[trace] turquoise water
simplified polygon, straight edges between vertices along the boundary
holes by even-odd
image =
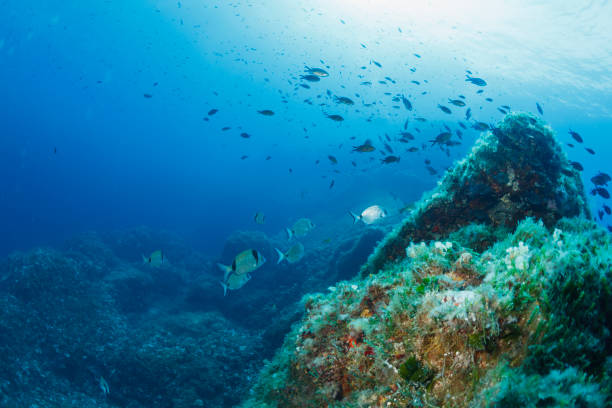
[[[84,230],[143,225],[176,229],[216,252],[228,233],[248,223],[256,210],[276,214],[265,227],[269,231],[279,230],[296,215],[339,214],[349,206],[360,207],[391,193],[408,202],[435,184],[436,176],[429,176],[422,161],[428,157],[439,171],[464,154],[478,133],[466,131],[462,145],[452,148],[448,158],[437,148],[409,154],[395,141],[391,143],[402,160],[396,165],[382,166],[350,151],[352,146],[371,138],[382,149],[377,139],[386,133],[396,140],[406,119],[410,119],[409,131],[418,136],[415,147],[432,138],[446,123],[455,131],[467,108],[455,108],[450,116],[436,108],[463,93],[475,119],[492,124],[503,116],[496,108],[506,104],[514,110],[535,111],[537,102],[563,142],[569,142],[568,128],[578,131],[597,154],[591,157],[581,146],[566,149],[570,158],[584,164],[586,180],[598,171],[609,171],[611,116],[609,29],[612,13],[609,2],[487,2],[425,2],[408,5],[401,2],[190,2],[102,2],[24,3],[5,1],[0,36],[3,129],[2,148],[5,182],[0,203],[6,229],[2,239],[2,252],[60,241]],[[315,84],[300,80],[305,65],[324,68],[331,74]],[[397,94],[407,95],[415,108],[411,113],[390,99]],[[483,89],[464,81],[466,69],[487,81]],[[336,105],[326,91],[355,100],[355,106]],[[339,123],[326,119],[323,113],[340,114],[346,119]],[[340,164],[331,167],[326,155],[337,155]],[[273,118],[257,114],[260,109],[274,110]],[[206,122],[207,111],[214,108],[220,111]],[[414,122],[414,117],[427,117],[428,123]],[[243,131],[253,135],[249,140],[238,137]]]

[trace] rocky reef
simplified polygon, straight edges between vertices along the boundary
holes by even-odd
[[[570,166],[549,128],[530,114],[510,114],[496,128],[481,137],[470,155],[447,173],[433,192],[426,194],[406,221],[383,241],[369,259],[360,276],[339,283],[323,293],[303,297],[304,317],[295,324],[273,359],[267,362],[243,407],[551,407],[556,406],[599,407],[612,406],[612,243],[609,234],[588,219],[586,201],[579,175]]]
[[[412,242],[441,239],[464,226],[474,223],[500,230],[511,231],[523,218],[532,217],[541,220],[549,227],[562,217],[589,215],[584,189],[578,172],[574,169],[556,141],[552,130],[533,114],[511,113],[491,131],[484,133],[476,143],[470,154],[446,173],[434,190],[426,194],[410,215],[395,232],[387,236],[362,269],[362,275],[378,272],[385,264],[406,257],[405,248]],[[474,241],[475,249],[481,251],[494,242],[490,239]]]
[[[344,276],[354,276],[384,233],[378,230],[352,225],[347,215],[348,228],[333,235],[339,226],[330,226],[328,231],[317,231],[305,239],[306,255],[300,263],[277,265],[273,248],[288,245],[283,231],[275,238],[256,231],[237,231],[229,237],[219,257],[206,255],[192,248],[176,235],[143,227],[106,233],[87,233],[71,239],[60,248],[40,248],[13,254],[0,261],[0,406],[9,408],[94,407],[164,408],[223,407],[236,406],[252,386],[265,357],[272,357],[292,325],[304,312],[298,301],[305,293],[323,290]],[[258,248],[268,260],[253,276],[247,286],[224,297],[219,281],[224,276],[215,263],[230,263],[235,254],[247,248]],[[142,255],[162,248],[166,261],[158,268],[143,263]],[[334,236],[333,240],[323,242],[322,236]]]

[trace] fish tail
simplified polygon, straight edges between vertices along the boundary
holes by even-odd
[[[292,238],[294,234],[293,235],[293,231],[288,228],[286,228],[286,232],[288,236],[288,240],[292,240],[290,239]]]
[[[230,266],[219,263],[217,263],[217,265],[225,274],[229,273],[232,269]]]
[[[354,213],[350,211],[349,210],[349,214],[353,217],[353,224],[356,224],[361,218],[361,216],[359,216]]]
[[[276,251],[278,255],[278,259],[277,264],[280,264],[285,258],[285,256],[282,251],[281,251],[277,248],[275,248]]]
[[[148,262],[148,258],[143,254],[141,254],[143,262],[143,264],[147,264]]]
[[[222,287],[223,287],[224,293],[224,298],[227,294],[227,292],[228,286],[224,283],[220,281],[219,282]]]

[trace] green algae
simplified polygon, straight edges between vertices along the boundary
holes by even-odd
[[[405,380],[410,382],[419,383],[425,385],[429,384],[433,378],[435,374],[432,370],[428,368],[424,365],[414,356],[410,356],[399,368],[399,375]]]

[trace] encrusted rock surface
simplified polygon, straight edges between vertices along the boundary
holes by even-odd
[[[492,130],[482,135],[469,155],[447,172],[434,190],[426,194],[403,224],[387,236],[362,269],[362,275],[378,272],[385,264],[405,257],[405,248],[413,241],[423,241],[439,239],[460,228],[471,223],[489,225],[495,228],[504,227],[512,230],[520,220],[530,217],[542,220],[549,227],[562,217],[589,216],[588,206],[579,173],[573,169],[554,136],[552,129],[534,115],[523,113],[511,113]],[[483,250],[493,242],[479,242],[476,250]]]

